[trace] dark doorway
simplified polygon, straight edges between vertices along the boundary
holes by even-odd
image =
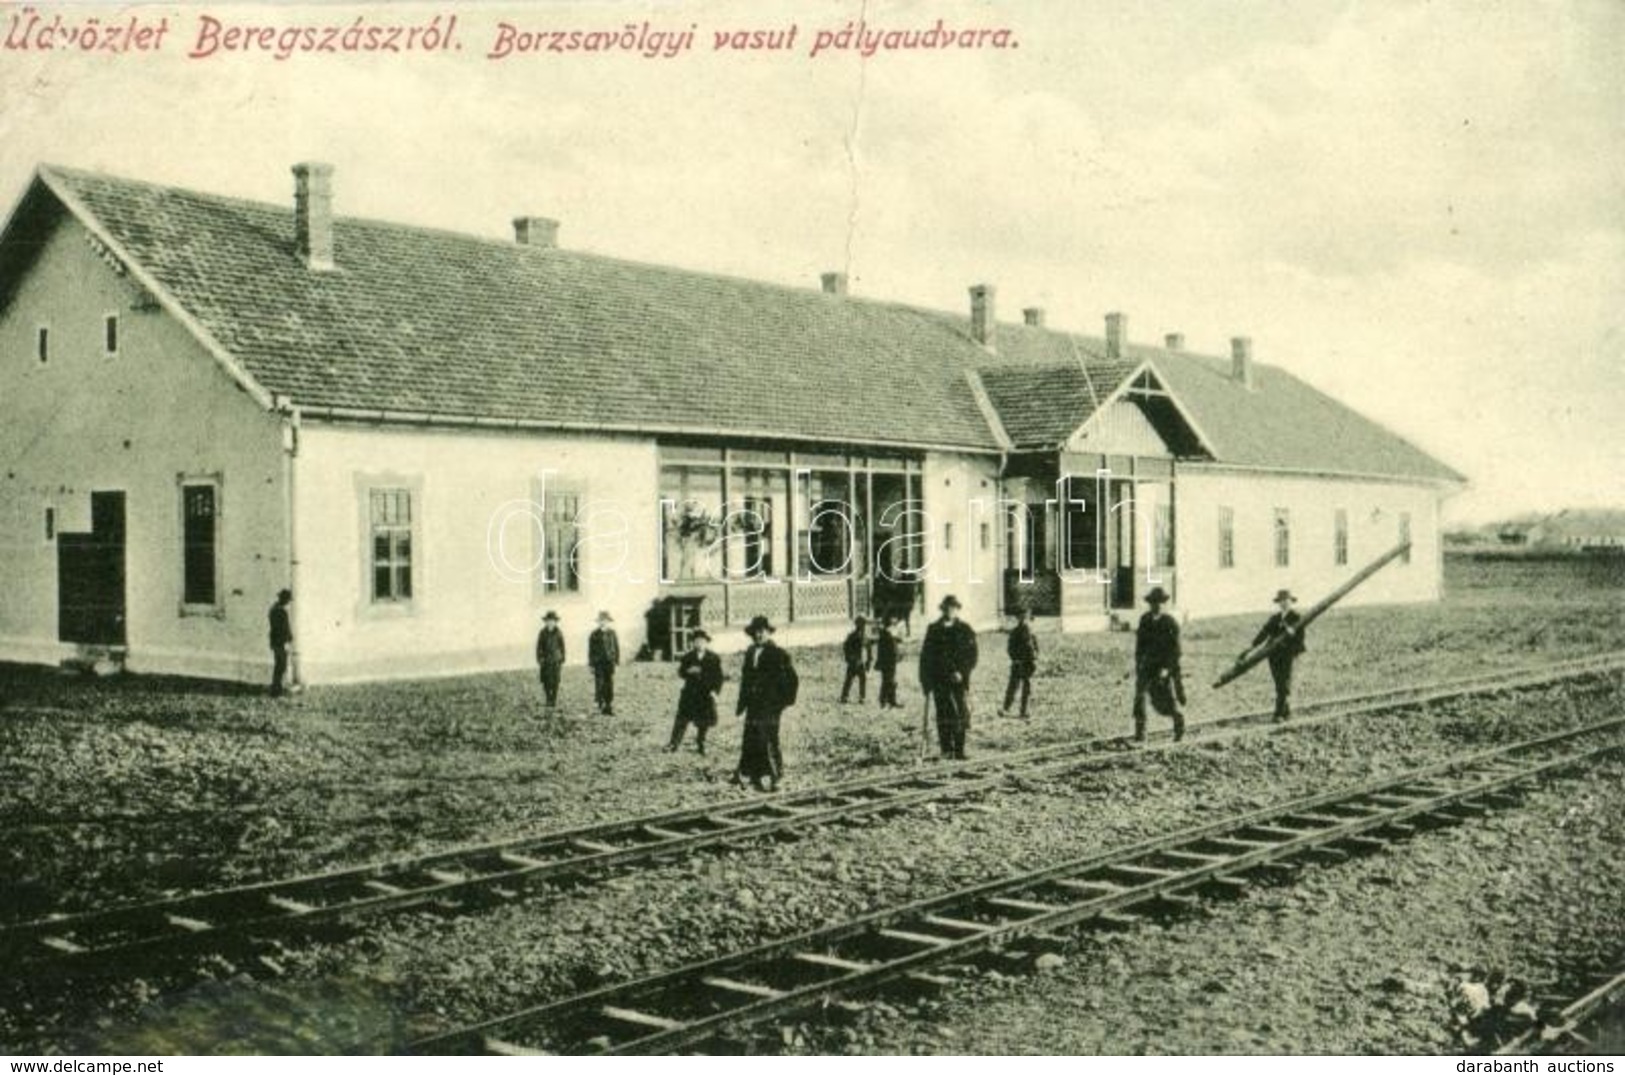
[[[125,494],[121,491],[91,493],[92,530],[88,533],[58,533],[57,541],[59,623],[59,640],[72,643],[125,646],[126,642],[125,547]]]

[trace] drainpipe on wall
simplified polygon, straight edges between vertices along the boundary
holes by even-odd
[[[274,409],[282,417],[283,475],[286,500],[286,535],[287,588],[295,594],[290,616],[293,641],[289,656],[290,687],[297,690],[303,686],[300,651],[303,635],[300,613],[302,595],[299,586],[299,562],[297,540],[296,497],[297,462],[301,421],[300,411],[286,397],[279,395],[273,398]]]

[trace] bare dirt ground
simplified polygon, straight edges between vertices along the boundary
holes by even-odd
[[[561,718],[543,719],[532,678],[523,674],[313,690],[287,704],[240,690],[166,681],[90,681],[2,669],[0,821],[6,829],[0,914],[24,917],[740,796],[722,784],[737,751],[738,722],[724,718],[709,756],[660,753],[676,691],[670,665],[623,668],[617,718],[591,717],[585,669],[567,672],[564,694],[579,704]],[[846,915],[1318,789],[1413,767],[1482,743],[1619,711],[1618,681],[1611,690],[1570,691],[1393,714],[1222,747],[1197,747],[929,813],[695,858],[577,892],[547,892],[491,912],[448,920],[408,914],[360,937],[298,946],[277,983],[247,982],[230,965],[209,968],[202,986],[140,981],[89,992],[75,1010],[0,1012],[0,1043],[125,1051],[334,1051],[391,1049],[427,1029],[807,928]],[[1308,874],[1300,884],[1212,910],[1209,917],[1083,942],[1059,971],[1011,980],[978,975],[922,1010],[855,1009],[837,1026],[793,1027],[749,1047],[825,1051],[1431,1051],[1465,1047],[1449,1017],[1454,978],[1490,968],[1540,979],[1562,963],[1623,956],[1619,772],[1534,796],[1530,809],[1406,844],[1385,875],[1372,860]],[[1451,562],[1444,605],[1335,611],[1313,629],[1300,692],[1308,698],[1583,655],[1625,646],[1625,572],[1616,564]],[[1126,731],[1127,636],[1047,637],[1033,721],[994,719],[1003,682],[1002,635],[984,635],[972,751],[984,752]],[[919,715],[837,705],[839,659],[829,650],[799,650],[804,700],[786,723],[790,778],[801,785],[913,763]],[[1218,715],[1267,703],[1267,677],[1254,675],[1216,695],[1204,685],[1251,638],[1252,619],[1191,624],[1186,632],[1193,715]],[[1394,944],[1365,944],[1377,929]]]

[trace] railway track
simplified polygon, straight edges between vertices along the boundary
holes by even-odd
[[[457,847],[431,854],[0,927],[0,962],[44,975],[129,966],[137,961],[222,947],[246,938],[300,930],[417,905],[515,898],[535,883],[595,876],[609,869],[689,854],[705,847],[907,809],[929,801],[992,792],[1012,779],[1057,775],[1103,759],[1127,756],[1127,736],[1034,748],[975,760],[901,771],[764,798],[737,800],[502,841]],[[1426,703],[1447,698],[1529,688],[1573,678],[1614,673],[1625,667],[1625,653],[1616,652],[1548,665],[1325,699],[1305,704],[1287,728],[1302,728],[1357,713]],[[1200,740],[1247,733],[1270,716],[1263,710],[1194,723],[1189,736]],[[1164,746],[1171,738],[1165,731],[1154,738]]]
[[[932,970],[1028,938],[1057,943],[1056,931],[1082,925],[1125,926],[1142,916],[1190,905],[1202,891],[1244,891],[1258,872],[1313,859],[1337,861],[1408,838],[1421,829],[1451,825],[1518,802],[1514,793],[1522,786],[1625,750],[1625,716],[1453,759],[1393,777],[1268,807],[1053,867],[999,879],[651,976],[600,988],[424,1038],[411,1046],[416,1053],[665,1053],[696,1046],[837,997],[905,980],[930,988],[950,983]]]
[[[1585,1049],[1593,1045],[1583,1032],[1587,1025],[1612,1008],[1625,1006],[1625,971],[1610,976],[1605,974],[1593,979],[1593,987],[1563,1007],[1554,1019],[1530,1027],[1495,1050],[1497,1056],[1538,1054],[1576,1046]]]

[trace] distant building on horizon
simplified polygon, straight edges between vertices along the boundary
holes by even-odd
[[[788,642],[834,641],[855,614],[925,616],[951,591],[979,627],[1020,605],[1051,629],[1098,630],[1135,616],[1150,585],[1162,586],[1186,618],[1263,610],[1277,588],[1321,594],[1403,539],[1412,553],[1355,593],[1352,603],[1434,601],[1441,595],[1440,501],[1465,483],[1456,471],[1277,367],[1258,362],[1246,337],[1217,358],[1189,352],[1177,333],[1153,347],[1132,342],[1124,314],[1107,314],[1102,338],[1051,329],[1040,308],[1000,321],[992,285],[970,287],[968,310],[955,314],[850,296],[841,272],[806,290],[563,250],[554,220],[520,216],[512,243],[332,214],[330,167],[298,165],[293,205],[276,206],[42,165],[0,235],[0,660],[47,662],[111,651],[130,669],[256,681],[266,675],[265,607],[289,585],[304,679],[333,681],[524,667],[539,613],[554,608],[583,636],[598,609],[611,610],[634,648],[704,624],[729,645],[752,615],[771,616]]]

